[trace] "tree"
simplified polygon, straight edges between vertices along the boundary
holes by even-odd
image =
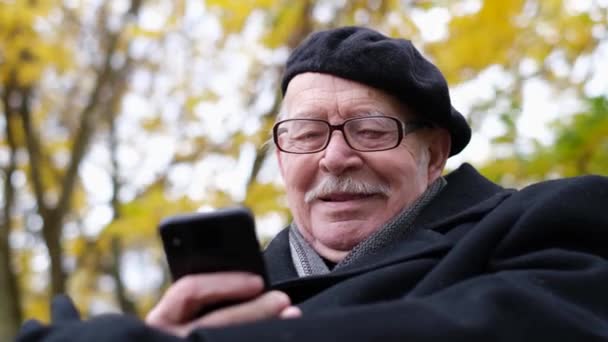
[[[469,113],[469,120],[478,129],[485,120],[498,116],[504,132],[492,141],[494,149],[507,155],[487,160],[481,170],[493,179],[506,185],[519,187],[534,181],[561,176],[571,176],[590,173],[608,174],[608,170],[596,161],[596,153],[604,150],[605,140],[601,138],[606,110],[602,104],[607,94],[589,94],[589,86],[597,77],[595,72],[602,60],[600,46],[606,43],[608,36],[602,31],[608,21],[604,4],[590,3],[588,7],[576,6],[571,2],[558,0],[544,1],[488,1],[481,2],[479,9],[470,13],[452,17],[449,23],[449,34],[442,40],[428,44],[427,49],[452,84],[465,82],[490,69],[498,70],[507,75],[501,85],[491,90],[494,94],[488,101],[480,101]],[[525,103],[525,95],[533,99],[534,95],[525,92],[526,84],[542,84],[556,99],[576,101],[580,104],[575,109],[556,117],[554,125],[553,144],[542,143],[537,139],[531,139],[523,134],[530,128],[517,124]],[[575,150],[571,144],[580,143]],[[574,117],[563,117],[577,113]]]
[[[5,129],[10,159],[4,173],[4,212],[2,226],[1,260],[6,269],[6,277],[1,285],[0,292],[6,294],[1,316],[7,318],[3,336],[11,336],[22,316],[15,269],[10,258],[9,238],[15,216],[12,211],[17,205],[13,178],[18,171],[26,173],[29,187],[33,194],[33,203],[25,203],[36,211],[29,214],[41,220],[40,232],[50,259],[50,295],[65,292],[64,255],[62,245],[62,235],[63,225],[74,209],[73,200],[78,193],[78,171],[95,131],[95,122],[104,109],[105,103],[116,102],[122,94],[112,90],[128,76],[129,62],[118,65],[112,62],[119,52],[123,31],[137,15],[141,1],[133,0],[126,11],[118,17],[119,28],[115,30],[104,24],[112,16],[107,13],[107,6],[100,8],[96,19],[102,24],[97,32],[99,36],[98,45],[91,48],[89,52],[102,57],[88,65],[79,65],[69,58],[69,42],[80,38],[81,31],[69,32],[76,25],[81,25],[82,29],[94,27],[77,21],[76,10],[64,6],[59,2],[48,1],[40,2],[19,1],[0,4],[2,17],[2,71],[0,75]],[[59,93],[65,97],[57,101],[50,93],[43,93],[48,89],[45,82],[79,79],[83,74],[92,83],[91,87],[75,82],[66,93]],[[50,36],[35,28],[38,22],[57,26]],[[53,11],[60,11],[67,23],[54,21],[49,18]],[[44,130],[42,125],[67,133],[69,137]],[[19,154],[25,154],[28,162],[20,165],[15,157]],[[57,157],[67,153],[66,162],[57,161]],[[79,102],[67,95],[82,96]],[[45,77],[45,72],[53,73],[53,77]]]

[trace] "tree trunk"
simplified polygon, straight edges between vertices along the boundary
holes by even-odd
[[[11,258],[11,249],[9,241],[11,229],[11,217],[14,200],[14,188],[11,182],[12,177],[16,168],[16,147],[14,135],[14,125],[11,119],[13,111],[9,103],[9,98],[12,87],[7,87],[5,92],[2,97],[2,102],[4,110],[5,118],[6,139],[10,149],[9,156],[9,163],[4,173],[4,190],[3,192],[4,206],[0,223],[0,341],[8,341],[13,339],[17,331],[22,318],[22,311],[20,305],[20,298],[17,278]]]
[[[65,293],[65,274],[63,268],[63,250],[61,245],[62,217],[58,218],[52,217],[51,219],[44,223],[43,231],[45,240],[48,250],[50,261],[51,273],[50,271],[51,280],[51,293],[53,296],[57,294]]]
[[[0,228],[0,341],[10,341],[14,338],[22,319],[22,314],[19,301],[19,294],[16,275],[13,269],[10,254],[10,247],[8,243],[8,234],[9,236],[8,225],[3,224]]]

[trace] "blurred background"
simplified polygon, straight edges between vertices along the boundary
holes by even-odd
[[[49,297],[65,291],[73,297],[85,316],[108,312],[125,312],[144,317],[169,282],[156,226],[167,215],[239,204],[247,205],[256,213],[259,236],[265,243],[290,220],[274,157],[265,147],[279,102],[278,82],[289,51],[313,30],[354,24],[372,27],[390,35],[411,39],[447,76],[454,106],[464,113],[475,131],[471,143],[461,155],[451,158],[447,167],[453,169],[463,162],[473,163],[488,177],[508,187],[521,187],[540,180],[593,173],[608,175],[608,0],[456,0],[452,1],[378,0],[241,0],[0,0],[0,277],[0,341],[9,340],[24,319],[33,317],[47,321]]]

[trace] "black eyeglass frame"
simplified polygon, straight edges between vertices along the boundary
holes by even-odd
[[[319,152],[325,150],[329,144],[334,131],[340,131],[345,141],[350,148],[356,151],[363,152],[376,152],[390,150],[396,148],[402,141],[404,137],[416,130],[426,127],[431,127],[435,126],[431,123],[423,121],[413,121],[406,123],[394,117],[381,115],[377,115],[373,116],[368,116],[352,118],[346,120],[340,124],[336,125],[331,124],[325,120],[319,119],[298,118],[282,120],[274,124],[272,132],[273,134],[273,140],[279,151],[292,154],[310,154]],[[400,128],[398,131],[398,138],[394,146],[380,149],[358,149],[352,146],[344,129],[345,125],[350,122],[370,118],[383,118],[395,121]],[[291,121],[308,121],[321,122],[325,124],[329,127],[329,132],[325,144],[319,148],[312,151],[302,152],[296,152],[285,150],[281,147],[278,141],[278,128],[282,123]]]

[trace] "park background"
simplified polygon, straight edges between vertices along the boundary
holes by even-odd
[[[464,152],[448,161],[449,170],[469,161],[487,177],[506,186],[520,188],[535,181],[593,173],[608,175],[608,0],[456,0],[452,1],[378,0],[241,0],[0,0],[0,313],[0,341],[9,341],[25,318],[48,320],[48,302],[53,293],[70,293],[85,317],[106,312],[127,312],[143,317],[170,282],[156,228],[159,221],[168,215],[240,204],[250,207],[256,214],[259,238],[265,243],[290,220],[276,163],[266,144],[279,102],[278,82],[289,51],[313,30],[353,24],[373,27],[387,34],[410,39],[446,74],[454,106],[464,113],[473,128],[473,139]]]

